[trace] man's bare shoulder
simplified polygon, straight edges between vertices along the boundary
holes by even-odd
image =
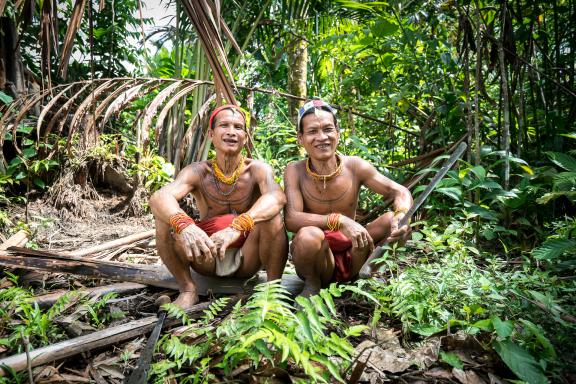
[[[199,162],[195,162],[191,163],[183,168],[178,174],[177,179],[183,179],[183,181],[193,184],[200,180],[200,179],[210,168],[209,161],[201,161]]]
[[[294,161],[289,163],[286,167],[286,171],[290,170],[296,172],[304,172],[305,170],[305,168],[306,160],[300,160],[298,161]]]

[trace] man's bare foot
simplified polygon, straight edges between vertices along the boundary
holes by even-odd
[[[199,299],[199,298],[195,290],[193,291],[182,291],[177,298],[173,303],[176,305],[180,306],[181,308],[185,310],[189,309],[193,306],[198,303]]]
[[[300,292],[300,296],[308,298],[310,297],[318,294],[320,290],[320,286],[306,282],[304,287],[301,293]]]

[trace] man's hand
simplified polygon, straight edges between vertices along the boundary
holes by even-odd
[[[387,243],[391,243],[398,242],[400,246],[404,245],[407,240],[411,238],[411,228],[409,225],[405,225],[399,228],[399,223],[405,215],[404,213],[400,213],[396,215],[391,219],[391,231],[390,235],[386,241]]]
[[[188,225],[179,235],[175,234],[176,241],[185,251],[188,260],[193,261],[200,261],[201,256],[204,261],[210,261],[216,254],[216,247],[214,243],[202,229],[195,225]]]
[[[340,218],[340,231],[347,237],[352,241],[352,250],[353,254],[356,250],[362,250],[368,248],[368,253],[372,252],[374,248],[373,240],[366,229],[364,227],[347,216],[341,215]]]
[[[241,236],[241,232],[231,227],[227,227],[214,233],[210,238],[215,245],[216,250],[218,251],[213,254],[215,255],[217,254],[220,260],[224,260],[225,254],[226,249],[233,243]]]

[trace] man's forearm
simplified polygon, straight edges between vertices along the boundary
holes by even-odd
[[[285,199],[284,195],[281,191],[277,193],[269,193],[261,196],[247,212],[251,216],[255,223],[266,221],[271,219],[278,214],[279,214],[285,203]]]
[[[155,219],[159,220],[163,222],[168,223],[171,216],[180,212],[181,210],[178,202],[172,195],[161,190],[159,190],[152,195],[149,202],[150,208]]]

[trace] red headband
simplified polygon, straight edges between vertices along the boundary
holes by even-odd
[[[212,129],[213,127],[212,122],[213,124],[213,120],[217,114],[223,110],[228,109],[232,109],[237,111],[241,113],[246,123],[246,116],[244,112],[239,106],[232,104],[227,104],[222,106],[221,106],[214,109],[210,116],[209,121],[209,128]]]

